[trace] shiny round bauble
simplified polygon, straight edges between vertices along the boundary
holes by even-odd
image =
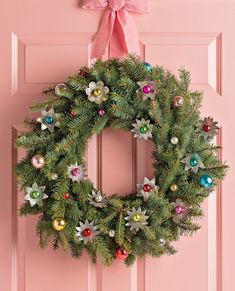
[[[114,237],[115,235],[115,231],[112,229],[110,229],[109,232],[109,237]]]
[[[32,192],[31,190],[30,196],[32,199],[36,199],[40,198],[41,194],[41,192],[37,190],[33,190]]]
[[[162,246],[165,245],[165,239],[164,238],[160,238],[159,240],[159,244]]]
[[[99,195],[96,195],[94,199],[95,199],[95,201],[99,203],[100,202],[101,202],[103,198],[101,194],[97,194]]]
[[[173,184],[170,186],[170,190],[173,192],[176,192],[178,189],[178,185],[177,184]]]
[[[213,184],[213,180],[211,176],[207,174],[205,174],[201,176],[200,181],[200,185],[204,188],[210,188]]]
[[[152,187],[148,184],[144,184],[143,187],[144,192],[150,192],[152,189]]]
[[[84,77],[84,78],[88,78],[89,76],[88,72],[84,70],[81,70],[80,73],[80,75]]]
[[[102,108],[98,110],[99,117],[100,115],[101,117],[105,115],[106,113],[105,109],[102,109]]]
[[[173,106],[176,108],[182,107],[184,104],[184,100],[185,102],[184,97],[180,96],[175,96],[173,99]]]
[[[146,62],[145,61],[144,65],[147,71],[151,71],[152,69],[152,65],[150,63]]]
[[[145,133],[148,131],[148,127],[145,125],[144,125],[140,127],[140,133],[144,134]]]
[[[41,169],[45,164],[45,160],[43,156],[41,155],[36,155],[32,157],[31,162],[34,168],[39,169]]]
[[[67,199],[66,200],[70,198],[70,193],[66,192],[68,193],[64,193],[63,197],[65,198],[63,199]]]
[[[137,215],[136,213],[133,217],[134,222],[140,222],[141,220],[141,215],[137,213]]]
[[[83,230],[82,235],[86,237],[89,237],[90,236],[92,232],[91,229],[87,228]]]
[[[198,165],[198,160],[197,159],[193,157],[194,158],[191,158],[189,162],[191,167],[194,167]]]
[[[171,144],[173,145],[177,145],[179,141],[180,140],[176,137],[172,137],[170,140]]]
[[[67,86],[65,84],[61,83],[61,84],[56,85],[55,90],[55,94],[58,96],[63,96],[64,92],[68,91],[67,90]]]
[[[80,168],[77,167],[71,170],[71,174],[76,177],[80,175],[81,172]]]
[[[53,180],[57,180],[58,176],[58,174],[56,173],[52,173],[50,177],[52,181]]]
[[[203,130],[208,133],[209,132],[213,129],[212,128],[210,124],[204,124],[203,126]]]
[[[52,223],[54,229],[58,231],[61,231],[65,229],[66,225],[66,220],[65,222],[64,218],[58,218],[60,217],[56,218],[55,218]]]
[[[181,206],[182,205],[177,205],[175,208],[175,213],[177,214],[181,214],[185,212],[185,207]]]
[[[145,85],[142,90],[143,90],[144,95],[145,94],[148,94],[153,92],[153,90],[152,86],[148,85]]]
[[[77,113],[76,112],[72,110],[69,114],[69,115],[73,118],[77,117]]]
[[[44,122],[47,124],[53,124],[54,122],[54,118],[51,116],[45,116],[44,118]]]
[[[128,251],[124,249],[120,248],[118,248],[115,253],[115,257],[122,260],[126,259],[128,256]]]
[[[97,88],[93,90],[92,93],[93,96],[97,97],[101,95],[101,90],[98,88]]]

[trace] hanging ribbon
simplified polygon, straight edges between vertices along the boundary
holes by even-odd
[[[137,30],[134,22],[129,12],[140,13],[145,13],[149,12],[149,0],[84,0],[82,7],[86,9],[106,9],[101,21],[99,29],[97,33],[93,42],[91,58],[98,58],[104,55],[106,51],[107,46],[109,45],[109,57],[122,57],[128,53],[133,53],[140,54],[140,49]]]

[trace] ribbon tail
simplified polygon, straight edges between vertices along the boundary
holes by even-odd
[[[106,51],[106,49],[110,41],[113,32],[115,19],[115,12],[109,9],[108,8],[105,12],[103,17],[98,31],[95,36],[93,43],[92,48],[91,58],[98,58],[104,55]]]
[[[124,40],[123,40],[126,46],[126,49],[128,53],[135,53],[138,55],[140,55],[140,48],[138,34],[135,24],[132,18],[129,13],[129,12],[124,9],[121,9],[117,14],[117,18],[120,24],[121,29],[122,28]]]

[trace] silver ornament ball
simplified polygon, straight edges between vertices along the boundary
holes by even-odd
[[[61,83],[61,84],[56,85],[55,90],[55,94],[58,96],[63,96],[63,93],[67,91],[67,87],[66,84]]]
[[[100,202],[101,202],[103,198],[102,199],[102,195],[98,194],[100,195],[95,196],[95,201],[99,203]]]
[[[172,137],[170,141],[172,145],[177,145],[179,140],[178,139],[177,137]]]
[[[175,96],[173,99],[173,106],[176,108],[182,107],[183,106],[185,102],[184,97],[180,96]]]
[[[112,229],[110,229],[109,232],[109,237],[114,237],[115,235],[115,231]]]
[[[161,246],[165,245],[165,239],[164,238],[160,238],[159,241],[159,242]]]

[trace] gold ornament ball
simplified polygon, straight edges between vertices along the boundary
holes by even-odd
[[[136,214],[133,216],[133,220],[136,222],[142,221],[141,220],[141,215],[140,214]]]
[[[175,108],[182,107],[184,104],[184,100],[185,102],[184,97],[180,96],[175,96],[173,99],[173,105]]]
[[[170,189],[172,192],[176,192],[178,190],[178,186],[176,184],[172,184],[170,187]]]
[[[93,96],[97,97],[101,95],[101,90],[98,88],[97,88],[93,90],[92,93]]]
[[[54,229],[58,231],[60,231],[64,230],[64,229],[66,226],[66,220],[65,222],[64,218],[55,218],[52,223]]]

